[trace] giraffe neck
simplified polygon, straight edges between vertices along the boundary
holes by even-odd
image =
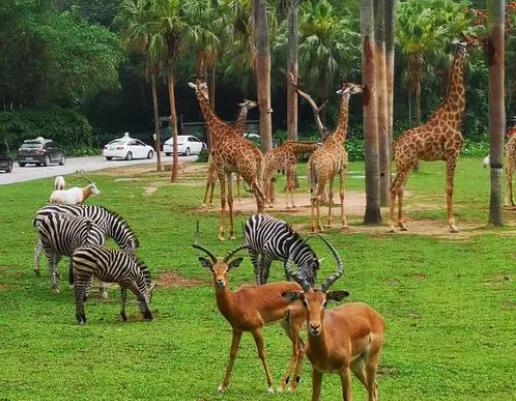
[[[234,130],[237,135],[241,136],[243,135],[246,128],[248,109],[247,107],[243,106],[240,110],[237,119],[234,124]]]
[[[296,154],[298,154],[310,152],[314,151],[319,145],[318,143],[312,142],[293,141],[289,143],[293,152]]]
[[[341,98],[338,119],[337,125],[333,133],[333,137],[337,139],[342,142],[346,139],[348,124],[348,110],[350,94],[347,93],[343,95],[342,94]]]
[[[196,94],[203,119],[204,119],[207,125],[208,130],[211,136],[210,138],[212,141],[216,140],[217,132],[219,132],[221,127],[227,126],[213,111],[211,107],[210,108],[209,98],[205,98],[200,91],[196,88]]]
[[[464,62],[466,54],[466,50],[463,48],[457,48],[452,64],[450,72],[447,93],[442,103],[434,113],[433,118],[446,121],[450,126],[457,130],[460,128],[465,107],[465,93],[463,72]]]

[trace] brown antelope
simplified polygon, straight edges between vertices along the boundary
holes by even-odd
[[[322,284],[320,288],[311,288],[297,273],[292,271],[289,260],[285,267],[290,276],[301,285],[303,291],[289,291],[283,294],[284,298],[291,301],[301,300],[304,307],[308,334],[308,343],[305,348],[305,352],[312,365],[312,401],[319,401],[323,373],[337,373],[341,375],[343,401],[351,401],[350,369],[361,382],[368,392],[368,401],[377,401],[377,392],[375,378],[384,336],[384,321],[382,316],[368,305],[361,303],[350,303],[331,310],[326,310],[327,301],[340,301],[350,294],[346,291],[328,291],[328,288],[344,273],[344,265],[337,252],[325,239],[321,237],[331,250],[337,265],[336,272],[328,277]],[[297,361],[300,365],[302,360]]]
[[[227,273],[241,264],[243,257],[232,258],[239,250],[247,249],[246,245],[237,247],[229,252],[222,258],[218,258],[207,249],[199,245],[197,240],[193,247],[206,253],[210,258],[199,257],[200,264],[212,272],[213,283],[218,308],[220,312],[230,324],[232,329],[232,339],[228,364],[223,381],[217,389],[223,393],[229,382],[231,373],[241,338],[243,332],[250,332],[253,336],[265,374],[269,393],[273,392],[272,381],[270,373],[266,363],[262,333],[262,328],[266,324],[282,320],[282,324],[292,342],[293,351],[286,374],[280,385],[280,390],[284,389],[289,382],[288,378],[291,371],[296,365],[303,348],[299,333],[304,321],[304,314],[301,305],[289,305],[293,302],[283,298],[282,293],[294,291],[300,292],[302,288],[296,282],[279,282],[258,286],[251,286],[245,285],[234,291],[228,290]],[[297,384],[299,372],[296,372],[296,380],[292,380],[289,390],[294,391]]]

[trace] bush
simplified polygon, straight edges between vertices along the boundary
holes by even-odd
[[[0,112],[0,131],[7,137],[11,147],[15,148],[21,144],[24,140],[39,137],[49,138],[53,140],[68,151],[72,151],[78,148],[91,148],[93,144],[92,128],[85,116],[71,109],[66,109],[56,106],[51,106],[44,109],[23,109],[7,112]]]
[[[489,141],[485,140],[476,141],[471,139],[466,138],[461,151],[461,156],[472,156],[483,157],[489,154]]]
[[[198,155],[196,162],[201,162],[205,163],[207,162],[209,157],[209,153],[207,149],[203,149]]]

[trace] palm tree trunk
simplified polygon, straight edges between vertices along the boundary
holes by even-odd
[[[387,81],[388,103],[389,133],[389,144],[393,144],[393,98],[394,76],[394,55],[395,57],[394,48],[395,16],[395,0],[385,0],[385,35],[386,57],[386,77]],[[390,170],[389,172],[389,181],[390,179]]]
[[[377,91],[378,127],[379,149],[379,161],[380,175],[379,179],[380,193],[380,202],[381,206],[388,206],[390,179],[390,153],[389,130],[389,118],[388,101],[386,61],[385,24],[385,4],[384,0],[374,0],[375,14],[375,34],[376,82]]]
[[[216,68],[215,64],[214,64],[211,69],[208,70],[208,91],[210,98],[210,106],[213,111],[215,111],[215,95],[216,73]]]
[[[154,71],[151,71],[150,75],[151,83],[152,100],[153,104],[153,110],[155,138],[155,149],[157,157],[157,171],[162,171],[161,156],[160,131],[159,117],[158,106],[157,89],[156,82],[156,75]]]
[[[269,151],[272,147],[271,89],[270,80],[270,70],[271,66],[266,8],[266,0],[253,0],[253,11],[255,27],[256,63],[257,92],[260,114],[259,120],[260,122],[260,131],[262,146],[264,152]]]
[[[169,106],[170,110],[169,119],[169,124],[172,134],[173,151],[172,156],[172,161],[170,182],[177,182],[178,174],[178,141],[177,118],[175,106],[174,81],[174,77],[173,70],[170,65],[167,70],[167,84],[169,100]]]
[[[375,80],[375,67],[374,28],[373,0],[361,0],[360,11],[360,20],[362,40],[362,81],[364,86],[363,97],[364,130],[365,150],[366,205],[364,220],[364,224],[377,224],[381,223],[381,218],[379,196],[379,154],[377,110],[377,98]]]
[[[298,74],[298,0],[293,0],[291,6],[289,7],[288,24],[288,73],[297,78]],[[287,126],[288,138],[292,140],[297,140],[298,131],[298,99],[296,90],[292,82],[287,78]]]
[[[502,190],[503,161],[505,121],[504,92],[504,0],[488,0],[487,4],[488,8],[488,69],[489,87],[488,91],[490,150],[490,181],[491,185],[489,213],[489,224],[496,226],[503,225],[502,212],[503,199]]]

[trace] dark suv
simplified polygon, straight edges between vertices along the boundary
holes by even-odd
[[[6,173],[10,173],[12,171],[13,165],[13,159],[10,157],[7,142],[0,142],[0,170],[2,170],[6,172]]]
[[[27,164],[32,163],[38,165],[48,166],[54,164],[64,165],[65,158],[63,149],[50,139],[45,139],[41,137],[31,140],[25,140],[18,150],[17,159],[19,166],[23,167]]]

